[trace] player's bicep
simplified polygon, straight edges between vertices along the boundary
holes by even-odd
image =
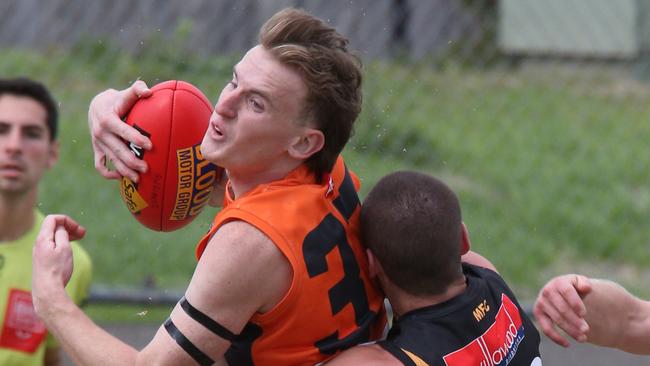
[[[161,327],[149,347],[167,353],[164,359],[175,360],[171,364],[211,364],[222,359],[225,352],[255,313],[275,304],[285,294],[290,278],[290,269],[285,259],[270,240],[261,233],[247,224],[239,222],[233,222],[225,225],[211,238],[198,264],[184,298],[176,305],[167,321]]]

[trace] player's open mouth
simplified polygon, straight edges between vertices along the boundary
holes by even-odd
[[[219,126],[218,126],[216,122],[213,122],[211,123],[213,134],[217,136],[215,137],[219,137],[223,136],[223,133]]]

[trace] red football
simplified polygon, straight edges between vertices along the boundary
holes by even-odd
[[[136,157],[147,162],[149,171],[140,175],[140,179],[137,184],[124,176],[120,188],[121,195],[129,210],[140,223],[153,230],[160,231],[171,231],[181,228],[193,220],[202,210],[209,199],[215,179],[221,174],[221,169],[203,159],[200,149],[201,142],[208,125],[212,110],[211,103],[201,91],[187,82],[173,80],[160,83],[151,88],[153,93],[150,97],[139,100],[133,107],[126,118],[126,122],[151,140],[153,146],[151,150],[145,150],[128,142],[127,144]]]

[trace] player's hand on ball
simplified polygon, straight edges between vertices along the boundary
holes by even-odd
[[[132,181],[137,182],[139,172],[145,172],[147,168],[146,162],[136,158],[122,139],[130,142],[147,150],[151,148],[151,141],[132,127],[123,122],[122,117],[126,116],[134,104],[141,98],[145,98],[151,96],[151,91],[143,81],[137,80],[129,88],[119,91],[112,89],[107,90],[95,96],[90,104],[88,115],[89,126],[94,154],[94,165],[101,175],[109,179],[117,179],[123,176],[129,177]],[[109,169],[108,165],[109,161],[113,164],[115,171]]]
[[[151,95],[144,99],[140,99],[132,105],[122,125],[135,127],[140,135],[147,136],[154,147],[148,151],[131,143],[122,142],[122,148],[128,148],[128,154],[138,160],[147,164],[148,171],[140,174],[137,184],[127,177],[123,178],[120,187],[121,196],[128,209],[140,223],[153,230],[162,231],[173,231],[186,225],[198,216],[208,202],[215,182],[218,178],[222,169],[215,166],[203,157],[200,149],[212,112],[212,105],[209,100],[198,88],[187,82],[180,80],[168,80],[154,85],[150,90]]]
[[[39,313],[50,299],[65,293],[64,288],[71,276],[73,269],[73,261],[70,240],[79,240],[85,235],[85,229],[71,218],[64,215],[49,215],[44,220],[34,246],[33,251],[32,293],[35,310]]]
[[[561,276],[555,277],[542,288],[534,305],[533,312],[544,333],[557,344],[566,347],[570,346],[568,340],[557,331],[556,326],[560,328],[579,342],[586,342],[589,326],[585,320],[586,309],[583,299],[592,289],[590,280],[585,276],[574,274],[568,274]]]

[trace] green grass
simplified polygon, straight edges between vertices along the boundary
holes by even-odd
[[[650,96],[645,87],[609,75],[581,73],[569,74],[548,70],[533,72],[511,70],[475,72],[455,69],[434,70],[426,65],[405,65],[377,62],[367,64],[364,109],[353,138],[345,152],[346,160],[363,181],[362,195],[384,174],[399,169],[419,169],[443,178],[458,192],[475,249],[491,260],[524,300],[530,301],[540,285],[552,275],[576,269],[586,273],[612,277],[640,290],[650,267],[650,185],[648,181],[650,122]],[[175,78],[195,83],[214,101],[230,74],[233,58],[176,58],[170,50],[150,48],[133,57],[107,45],[83,43],[70,53],[58,51],[39,53],[4,48],[0,68],[5,76],[28,75],[47,83],[61,102],[61,159],[57,167],[48,174],[43,185],[40,206],[44,212],[64,212],[76,218],[89,229],[83,243],[94,259],[94,280],[99,283],[136,286],[153,281],[158,288],[183,289],[191,277],[195,262],[193,251],[197,241],[206,232],[215,210],[207,211],[188,227],[173,233],[154,233],[137,224],[120,199],[117,182],[104,180],[94,171],[86,118],[88,104],[93,95],[108,87],[123,88],[138,77],[153,85],[158,81]],[[94,305],[89,308],[92,317],[103,320],[113,317],[106,307]],[[120,312],[127,321],[140,319],[143,309],[136,307]]]

